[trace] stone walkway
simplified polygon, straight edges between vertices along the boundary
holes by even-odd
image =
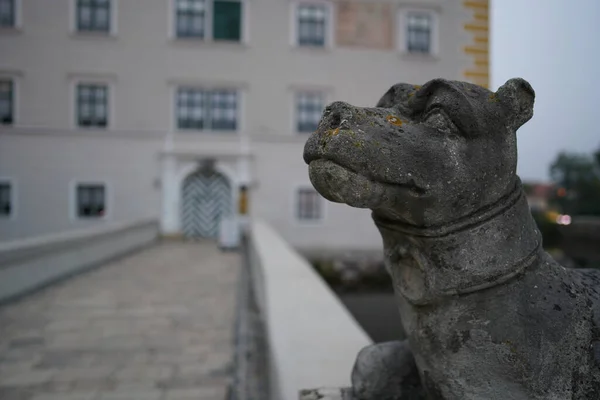
[[[141,400],[226,399],[233,354],[233,331],[237,276],[241,263],[239,254],[221,252],[211,243],[183,243],[172,242],[160,244],[131,256],[73,278],[0,308],[0,400]]]

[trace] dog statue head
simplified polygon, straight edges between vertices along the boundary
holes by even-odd
[[[509,194],[515,188],[517,159],[516,130],[533,116],[534,90],[524,79],[516,78],[507,81],[496,93],[471,83],[434,79],[421,86],[400,83],[391,87],[374,108],[357,107],[343,102],[335,102],[327,106],[316,131],[307,141],[304,151],[304,161],[308,164],[311,182],[320,194],[330,201],[342,203],[355,207],[372,209],[374,217],[411,226],[423,228],[441,226],[477,212]]]

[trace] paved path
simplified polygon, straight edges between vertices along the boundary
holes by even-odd
[[[238,254],[220,252],[213,243],[175,243],[165,243],[53,286],[0,309],[0,400],[135,400],[224,399],[230,376],[236,282],[240,261]]]

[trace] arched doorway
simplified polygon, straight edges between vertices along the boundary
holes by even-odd
[[[217,237],[219,230],[219,225],[222,218],[230,215],[232,210],[232,202],[231,187],[227,179],[221,174],[211,169],[204,169],[191,174],[184,180],[182,190],[182,231],[186,237],[196,238],[200,237],[207,238],[213,238]]]

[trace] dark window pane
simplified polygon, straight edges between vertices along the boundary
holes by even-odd
[[[0,80],[0,124],[8,125],[13,123],[14,105],[14,100],[13,102],[14,94],[14,86],[12,81],[8,80]]]
[[[105,210],[105,187],[102,185],[82,184],[77,186],[77,209],[78,217],[103,217]]]
[[[188,89],[182,88],[177,91],[177,111],[178,129],[186,129],[199,130],[204,129],[207,111],[206,103],[207,93],[200,89],[190,88]]]
[[[301,46],[310,46],[323,47],[325,44],[327,15],[327,8],[323,5],[300,5],[298,8],[297,22],[298,20],[298,44]]]
[[[233,91],[212,91],[210,98],[210,111],[211,129],[216,130],[237,130],[237,93]]]
[[[301,93],[296,96],[297,132],[314,132],[317,128],[323,112],[324,106],[324,96],[319,93]]]
[[[110,32],[110,24],[111,2],[110,0],[77,0],[77,10],[76,14],[77,22],[76,26],[78,31],[105,32]]]
[[[303,220],[317,220],[322,217],[321,208],[321,204],[320,195],[313,189],[300,189],[298,192],[298,203],[297,215],[298,219]]]
[[[214,9],[213,28],[213,38],[216,40],[223,40],[240,41],[241,37],[241,28],[242,18],[241,3],[233,1],[215,1],[213,5]]]
[[[176,5],[176,11],[175,15],[176,21],[175,25],[177,37],[187,37],[204,38],[205,34],[205,25],[206,5],[205,0],[177,0]]]
[[[427,14],[409,14],[407,18],[407,49],[409,52],[422,53],[430,53],[431,47],[431,17]]]
[[[12,196],[11,192],[12,188],[10,183],[0,183],[0,216],[10,216],[12,208]]]
[[[106,85],[96,84],[80,84],[77,88],[77,121],[79,126],[86,127],[100,127],[105,128],[108,124],[108,88]]]
[[[177,93],[176,103],[177,125],[179,129],[200,130],[206,129],[232,131],[237,129],[237,92],[229,90],[222,90],[206,91],[201,89],[189,88],[180,88]]]
[[[91,29],[92,21],[91,8],[88,6],[81,6],[78,10],[78,29],[80,30],[84,30]]]
[[[14,27],[16,20],[16,15],[15,0],[0,0],[0,27]]]
[[[95,19],[95,27],[99,30],[104,31],[108,31],[109,23],[109,16],[108,9],[104,8],[101,8],[96,10]]]

